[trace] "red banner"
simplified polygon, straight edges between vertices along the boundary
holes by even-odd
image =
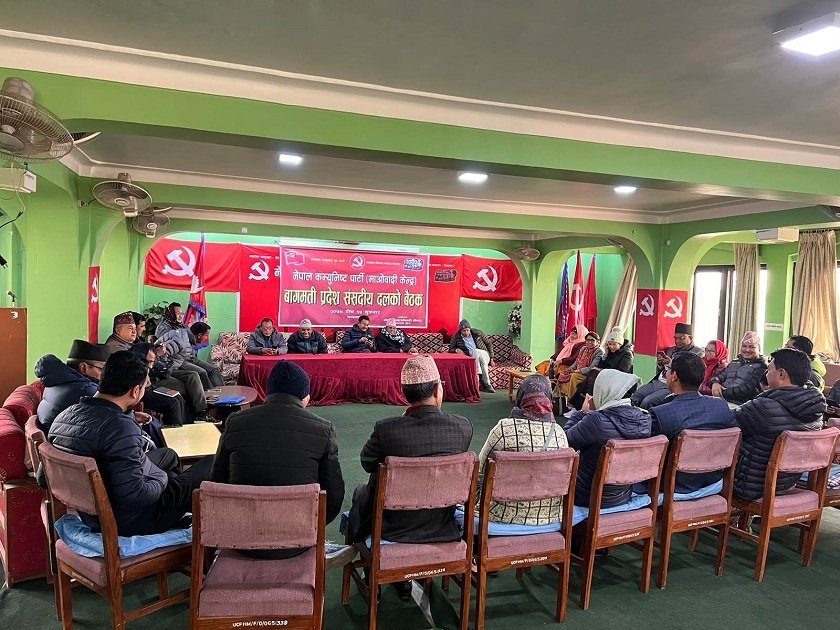
[[[189,290],[196,267],[200,243],[169,239],[162,239],[155,243],[146,257],[145,284],[164,288]],[[239,290],[239,279],[238,266],[240,254],[240,243],[207,243],[205,266],[206,279],[205,290],[215,292],[235,292]]]
[[[89,267],[88,294],[88,341],[91,343],[98,343],[99,317],[100,266]]]
[[[687,309],[688,303],[688,291],[647,289],[637,289],[634,349],[637,353],[655,355],[656,351],[674,345],[673,338],[675,324],[681,322],[687,322],[689,317]]]
[[[280,271],[279,262],[279,246],[259,246],[242,244],[239,267],[240,304],[239,309],[239,330],[246,332],[254,331],[262,319],[268,317],[276,321],[279,308]]]
[[[367,314],[374,326],[383,326],[386,319],[394,317],[401,328],[427,328],[429,254],[407,254],[282,247],[281,256],[280,325],[296,326],[304,318],[311,319],[314,326],[350,326],[361,314]]]
[[[480,300],[499,301],[518,301],[522,299],[522,283],[518,269],[513,261],[481,258],[467,255],[462,256],[463,273],[461,285],[461,297]]]
[[[569,313],[567,325],[567,331],[570,332],[577,324],[584,324],[585,302],[585,295],[582,274],[582,266],[580,249],[578,250],[573,284],[570,288],[569,297]]]
[[[428,329],[432,332],[438,332],[442,329],[446,329],[451,335],[457,330],[460,314],[461,281],[463,272],[461,256],[450,256],[434,255],[430,257],[429,286],[429,292],[428,296],[429,308]]]

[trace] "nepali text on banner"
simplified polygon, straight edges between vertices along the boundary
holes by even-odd
[[[386,319],[394,318],[400,328],[426,328],[428,317],[428,284],[429,254],[414,254],[334,250],[282,247],[281,252],[281,280],[279,325],[296,325],[304,318],[310,319],[315,326],[347,326],[355,323],[359,315],[367,315],[375,327],[383,326]]]

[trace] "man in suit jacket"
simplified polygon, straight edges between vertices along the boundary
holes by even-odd
[[[459,331],[450,339],[449,353],[459,353],[474,357],[477,365],[477,371],[480,375],[480,390],[489,393],[494,393],[495,391],[491,384],[489,376],[489,368],[494,365],[492,345],[486,334],[482,330],[472,328],[467,320],[462,320],[459,324]]]
[[[666,384],[672,395],[666,402],[651,409],[651,435],[665,435],[671,440],[675,439],[683,429],[696,429],[709,430],[729,428],[736,426],[734,415],[725,400],[715,397],[701,395],[697,391],[704,377],[705,367],[703,360],[693,353],[683,352],[676,354],[665,369]],[[689,493],[722,480],[722,472],[696,474],[678,473],[675,487],[676,493]]]
[[[410,405],[403,415],[378,421],[360,456],[362,468],[371,475],[369,482],[356,487],[350,514],[349,528],[354,541],[364,540],[370,533],[378,467],[389,456],[414,457],[433,457],[467,452],[473,433],[472,421],[463,416],[442,412],[443,386],[436,364],[430,356],[422,355],[408,359],[402,371],[401,378],[403,392]],[[426,543],[431,542],[448,542],[460,539],[461,535],[455,520],[453,508],[410,511],[386,511],[383,518],[382,538],[394,542]]]

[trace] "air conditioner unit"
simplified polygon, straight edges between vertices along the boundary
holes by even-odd
[[[770,228],[764,229],[756,230],[756,239],[764,243],[792,243],[798,241],[798,228]]]
[[[0,169],[0,190],[8,190],[17,192],[28,193],[36,192],[36,186],[37,178],[35,174],[26,170],[19,168],[5,167]]]

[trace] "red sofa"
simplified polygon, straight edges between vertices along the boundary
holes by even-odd
[[[44,491],[37,486],[33,473],[26,468],[26,441],[24,427],[29,417],[35,415],[41,396],[42,388],[25,385],[16,389],[7,399],[0,411],[0,556],[5,574],[5,582],[10,588],[19,582],[46,576],[48,567],[47,542],[40,511],[44,498]]]

